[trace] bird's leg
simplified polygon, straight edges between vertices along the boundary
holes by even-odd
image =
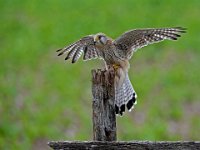
[[[114,64],[113,63],[113,68],[115,72],[115,84],[116,88],[117,88],[121,87],[125,78],[125,73],[123,69],[120,65]]]
[[[113,64],[111,65],[106,65],[107,67],[107,71],[105,72],[106,74],[110,72],[114,72],[115,76],[114,82],[116,83],[114,83],[116,88],[117,88],[121,87],[124,81],[126,73],[122,67],[118,64]]]

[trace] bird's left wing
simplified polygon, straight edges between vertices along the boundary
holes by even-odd
[[[131,53],[136,51],[136,50],[148,45],[151,44],[162,41],[166,39],[173,40],[177,40],[177,38],[181,36],[180,34],[185,32],[186,29],[181,27],[176,27],[172,28],[153,28],[141,29],[137,29],[126,32],[114,41],[114,43],[119,50],[122,50],[125,55],[125,57],[130,57],[130,55]]]
[[[63,55],[63,54],[68,53],[65,59],[65,60],[69,60],[67,59],[72,58],[72,63],[75,63],[81,56],[83,52],[84,56],[83,54],[83,60],[87,60],[92,59],[99,57],[101,57],[98,48],[95,46],[94,37],[93,35],[88,35],[75,42],[70,45],[63,48],[57,50],[57,52],[59,52],[58,56]]]

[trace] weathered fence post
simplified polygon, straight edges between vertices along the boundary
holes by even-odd
[[[113,71],[97,70],[92,70],[92,87],[93,101],[92,105],[93,111],[93,140],[98,141],[116,141],[116,119],[114,102],[115,96],[114,77],[114,73]]]

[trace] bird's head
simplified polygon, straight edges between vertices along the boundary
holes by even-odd
[[[102,33],[96,33],[98,34],[94,35],[94,41],[96,45],[102,46],[107,44],[108,39],[106,35]]]

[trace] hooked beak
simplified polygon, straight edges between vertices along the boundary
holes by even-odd
[[[94,43],[96,44],[99,39],[97,35],[95,35],[94,38]]]

